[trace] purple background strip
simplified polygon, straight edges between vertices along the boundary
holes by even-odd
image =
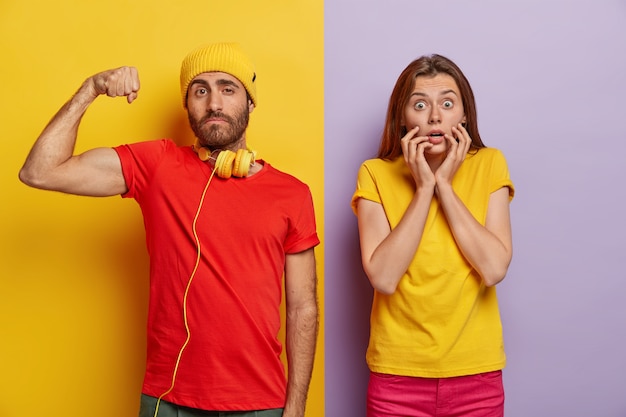
[[[517,192],[512,205],[515,253],[508,277],[498,287],[509,364],[505,370],[506,417],[553,416],[584,417],[626,417],[626,226],[624,207],[626,184],[626,2],[622,0],[568,1],[496,1],[332,0],[325,3],[325,339],[326,417],[363,417],[368,372],[363,358],[368,338],[368,318],[372,291],[360,266],[356,219],[349,206],[359,163],[375,155],[391,88],[403,67],[419,55],[438,52],[453,59],[465,72],[475,90],[482,138],[487,145],[501,149],[507,157]]]

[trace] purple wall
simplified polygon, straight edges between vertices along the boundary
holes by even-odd
[[[437,52],[452,58],[464,71],[476,92],[482,141],[505,152],[517,191],[512,206],[515,251],[508,277],[498,287],[509,364],[505,370],[506,417],[566,416],[571,417],[625,417],[626,413],[626,227],[624,204],[626,171],[626,17],[625,0],[564,1],[464,1],[424,2],[416,0],[332,0],[325,3],[325,317],[326,417],[363,417],[367,374],[364,356],[367,340],[371,289],[360,265],[356,220],[349,206],[359,164],[376,152],[390,90],[401,70],[418,55]]]

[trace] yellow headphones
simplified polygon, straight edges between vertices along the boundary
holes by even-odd
[[[247,177],[250,167],[254,165],[256,160],[256,152],[246,149],[239,149],[235,152],[228,150],[218,150],[211,152],[208,148],[202,147],[197,139],[192,147],[197,154],[200,160],[207,161],[212,164],[217,175],[222,178],[229,178],[233,175],[236,177]],[[218,154],[215,156],[212,154]]]

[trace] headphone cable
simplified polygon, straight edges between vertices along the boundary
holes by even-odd
[[[197,251],[195,264],[186,287],[183,299],[183,317],[185,329],[186,329],[187,337],[178,354],[173,373],[170,388],[158,397],[155,409],[154,417],[157,417],[161,399],[171,392],[174,388],[177,374],[182,355],[189,342],[191,337],[191,333],[188,322],[187,313],[187,299],[190,287],[199,266],[201,255],[201,247],[196,228],[196,224],[210,184],[215,173],[215,169],[213,169],[202,193],[198,208],[194,217],[192,225],[192,230],[196,243]]]

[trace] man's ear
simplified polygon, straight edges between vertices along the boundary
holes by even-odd
[[[255,107],[253,102],[251,101],[253,100],[248,100],[248,103],[249,113],[252,113]]]

